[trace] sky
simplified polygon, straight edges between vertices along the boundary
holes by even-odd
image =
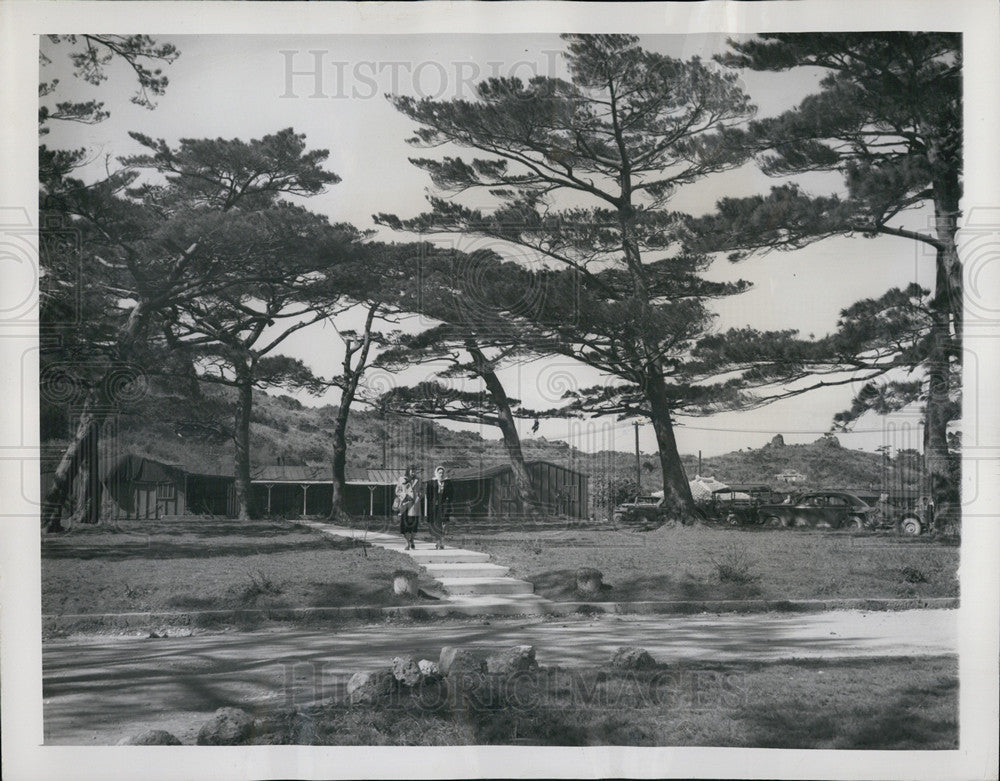
[[[95,87],[73,77],[63,48],[41,44],[51,63],[43,67],[41,78],[61,80],[52,100],[100,99],[112,116],[96,126],[54,122],[45,142],[53,147],[87,148],[90,162],[81,177],[97,178],[121,156],[141,151],[127,133],[134,130],[175,144],[181,138],[257,138],[289,126],[306,135],[308,147],[330,150],[327,166],[343,180],[323,193],[302,201],[309,209],[363,229],[374,228],[372,214],[385,211],[405,218],[423,212],[432,186],[428,176],[407,161],[417,153],[406,141],[416,128],[385,99],[386,92],[439,98],[472,97],[474,82],[488,76],[566,75],[562,41],[555,35],[238,36],[167,36],[182,55],[165,69],[171,83],[152,111],[130,103],[136,82],[117,62],[105,83]],[[913,281],[932,287],[934,258],[919,245],[903,238],[832,238],[793,252],[772,252],[733,264],[719,257],[705,275],[713,279],[746,279],[754,285],[749,292],[728,298],[717,307],[715,329],[750,325],[760,329],[793,329],[819,337],[834,330],[840,310],[858,300]],[[702,418],[678,417],[677,437],[680,453],[712,455],[762,445],[780,432],[788,444],[813,441],[829,429],[833,414],[849,406],[854,385],[819,390],[753,411],[724,413]],[[535,409],[554,406],[564,390],[602,381],[597,372],[563,356],[513,366],[500,373],[509,394]],[[670,203],[670,209],[696,214],[710,212],[717,198],[762,193],[783,180],[766,177],[751,163],[736,170],[711,176],[683,188]],[[764,117],[791,107],[816,88],[821,74],[817,69],[799,69],[783,73],[740,72],[743,86]],[[632,423],[606,420],[542,420],[537,436],[565,440],[585,450],[634,448]],[[855,433],[837,435],[844,446],[872,450],[883,444],[920,448],[916,410],[888,419],[870,416],[861,420]],[[317,374],[335,375],[343,353],[333,327],[316,325],[289,337],[282,352],[303,359]],[[677,57],[709,59],[725,49],[725,37],[717,35],[642,35],[642,46]],[[435,367],[417,367],[397,376],[376,372],[367,380],[375,388],[425,379]],[[842,190],[837,174],[817,174],[796,179],[811,194],[828,194]],[[446,240],[463,251],[491,246],[502,254],[510,253],[473,237]],[[929,215],[919,210],[900,217],[898,225],[925,228]],[[655,453],[653,428],[647,424],[640,429],[640,449]],[[296,394],[306,405],[337,403],[337,390],[318,398]],[[388,241],[411,241],[414,236],[379,229],[376,237]],[[483,436],[497,438],[496,429],[481,427]],[[528,435],[532,421],[524,421],[521,434]],[[338,325],[351,327],[350,314]],[[419,329],[419,319],[405,326]]]

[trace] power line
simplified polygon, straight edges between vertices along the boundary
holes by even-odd
[[[923,427],[923,422],[910,425],[891,425],[880,428],[855,429],[839,432],[833,432],[828,429],[819,430],[809,429],[760,429],[694,426],[683,424],[675,424],[677,428],[689,430],[722,432],[727,433],[782,434],[823,434],[844,435],[870,433],[884,433],[906,431],[914,431]],[[585,431],[567,432],[564,437],[585,436],[603,432],[615,432],[633,427],[635,421],[610,426],[604,425]]]

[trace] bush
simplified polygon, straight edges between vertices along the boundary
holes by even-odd
[[[711,559],[716,568],[719,581],[725,583],[748,584],[755,583],[761,579],[755,568],[756,563],[744,547],[735,544],[729,544],[718,559]]]
[[[268,595],[277,595],[282,593],[282,589],[271,580],[269,576],[259,569],[249,568],[247,572],[248,578],[250,582],[238,590],[238,601],[245,604],[254,602],[258,597]]]
[[[900,577],[907,583],[925,583],[929,582],[927,577],[922,570],[916,567],[907,565],[900,568]]]

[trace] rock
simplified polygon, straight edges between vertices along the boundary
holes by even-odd
[[[538,669],[534,647],[530,645],[519,645],[504,649],[487,657],[486,662],[487,672],[493,674],[504,674],[508,675]]]
[[[596,596],[601,592],[603,584],[603,574],[597,569],[584,567],[577,570],[576,577],[576,586],[577,590],[581,595],[588,596]]]
[[[396,685],[396,680],[391,670],[384,669],[371,672],[357,672],[348,680],[347,689],[349,698],[351,703],[364,702],[372,702],[382,696],[391,694]]]
[[[778,448],[785,447],[785,442],[781,434],[777,434],[770,440],[769,446],[773,448]]]
[[[611,660],[611,666],[615,668],[634,670],[654,667],[656,663],[652,656],[644,649],[632,646],[618,648]]]
[[[415,597],[418,593],[418,588],[417,581],[418,577],[416,572],[401,570],[397,570],[393,575],[393,590],[395,595],[400,596],[408,596]]]
[[[466,673],[481,673],[486,671],[486,661],[475,653],[465,649],[446,646],[442,649],[438,663],[441,674],[447,676]]]
[[[395,657],[392,661],[392,672],[394,679],[406,686],[411,687],[418,685],[422,680],[423,674],[415,660],[410,657]]]
[[[203,725],[198,734],[197,739],[197,745],[231,745],[240,743],[249,738],[253,731],[254,720],[250,715],[241,709],[230,707],[225,707],[217,710],[212,718]]]
[[[443,677],[438,663],[425,659],[423,659],[418,662],[418,668],[427,682],[439,680]]]
[[[159,745],[182,745],[180,740],[172,734],[163,730],[148,730],[138,734],[124,738],[118,742],[118,745],[150,746]]]

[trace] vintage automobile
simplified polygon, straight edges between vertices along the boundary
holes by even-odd
[[[640,531],[655,529],[670,522],[663,507],[664,499],[660,497],[648,495],[641,495],[622,503],[615,507],[612,519],[615,526]]]
[[[699,509],[704,520],[711,522],[721,522],[732,526],[755,525],[761,523],[759,508],[762,503],[775,503],[780,500],[781,495],[773,492],[770,486],[762,484],[737,484],[714,490],[710,499],[700,504]]]
[[[911,536],[917,536],[931,531],[934,525],[933,508],[924,501],[919,501],[908,507],[898,507],[887,501],[880,501],[874,506],[873,524],[876,528],[894,530],[904,535]]]
[[[876,521],[876,510],[853,494],[840,491],[816,491],[798,495],[781,504],[763,504],[757,509],[763,525],[784,527],[793,526],[809,526],[823,528],[864,530],[872,528]]]

